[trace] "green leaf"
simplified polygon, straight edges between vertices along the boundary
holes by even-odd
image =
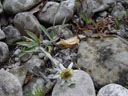
[[[41,28],[46,36],[51,40],[52,40],[52,38],[45,27],[42,25],[41,24]]]
[[[126,12],[128,16],[128,9],[126,9]]]
[[[22,46],[29,47],[37,46],[37,44],[32,42],[28,42],[20,41],[22,42],[17,42],[17,44]]]
[[[30,37],[23,36],[23,38],[34,43],[36,43],[33,39],[29,38]]]
[[[61,7],[62,3],[63,0],[61,0],[61,3],[60,1],[59,5],[56,10],[54,17],[53,26],[55,25],[56,19],[56,15]]]
[[[88,24],[92,23],[92,19],[87,17],[85,13],[83,13],[80,15],[83,20]]]
[[[32,52],[36,52],[38,51],[34,49],[37,47],[31,47],[29,48],[25,48],[25,49],[20,51],[18,55],[18,56],[22,56],[27,53]]]
[[[40,44],[40,42],[38,38],[34,33],[30,32],[27,30],[27,34],[38,44]]]
[[[92,19],[90,18],[85,22],[88,24],[92,23]]]
[[[50,37],[53,39],[55,36],[54,32],[50,32],[52,33],[49,33]]]
[[[87,17],[85,13],[83,13],[80,15],[82,19],[86,22],[87,21]]]
[[[115,19],[116,24],[118,29],[120,28],[119,18],[117,16]]]
[[[78,0],[75,1],[75,5],[78,9],[80,6],[80,2],[79,4]]]

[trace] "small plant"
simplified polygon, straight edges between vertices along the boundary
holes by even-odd
[[[128,16],[128,9],[126,9],[126,13]]]
[[[46,95],[48,92],[48,90],[45,91],[44,87],[43,89],[40,89],[37,85],[34,91],[34,93],[33,93],[29,91],[27,91],[27,94],[30,96],[46,96]],[[25,94],[24,96],[26,96]]]
[[[89,24],[92,23],[92,19],[87,17],[85,13],[83,13],[80,15],[82,19],[87,23],[85,24]]]
[[[61,79],[61,85],[64,85],[66,82],[69,87],[71,84],[75,84],[74,83],[72,79],[73,73],[73,68],[72,70],[73,63],[72,63],[67,67],[69,68],[65,68],[62,64],[60,64],[58,69],[55,68],[55,70],[58,72],[54,75],[49,75],[49,78],[53,79],[57,79],[57,78]]]
[[[115,23],[116,23],[118,30],[120,27],[119,18],[117,17],[115,19]]]
[[[60,63],[55,59],[46,51],[45,50],[42,46],[42,45],[37,36],[31,32],[27,32],[27,34],[30,36],[28,37],[24,36],[24,37],[26,40],[27,41],[23,41],[16,43],[22,46],[27,47],[18,54],[21,55],[22,55],[28,52],[43,52],[46,56],[47,57],[52,61],[54,70],[58,71],[57,72],[56,74],[51,76],[51,78],[55,79],[60,78],[62,81],[62,86],[64,83],[68,83],[68,85],[71,85],[72,83],[72,78],[71,78],[73,74],[73,70],[71,69],[73,65],[73,63],[70,64],[68,68],[68,69],[63,66],[64,65]],[[29,38],[30,37],[32,38]],[[56,77],[58,78],[55,78]]]
[[[52,48],[51,45],[57,41],[59,39],[55,36],[54,32],[51,32],[49,33],[46,28],[42,25],[41,24],[41,28],[44,33],[48,38],[50,41],[45,45],[45,49],[48,49],[48,52],[51,52]]]
[[[80,4],[78,0],[75,1],[75,5],[78,9],[80,6]]]

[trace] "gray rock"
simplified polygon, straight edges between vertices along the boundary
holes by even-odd
[[[29,60],[25,63],[24,64],[25,68],[29,71],[31,72],[32,71],[34,67],[40,67],[41,65],[42,63],[43,65],[43,61],[41,59],[40,60],[38,56],[34,55],[33,55],[30,60]]]
[[[79,39],[82,40],[86,39],[87,37],[84,35],[78,35]]]
[[[82,12],[86,12],[86,16],[90,18],[94,15],[95,11],[94,13],[93,10],[98,8],[100,5],[98,4],[100,3],[95,0],[87,0],[86,2],[83,0],[82,3],[83,8],[82,9],[81,8]],[[87,6],[88,4],[88,8]],[[87,3],[87,4],[86,5],[86,3]],[[79,12],[78,11],[78,13],[79,13]]]
[[[99,3],[104,4],[108,4],[108,5],[116,3],[117,0],[97,0]]]
[[[8,0],[4,0],[3,6],[5,11],[11,14],[15,14],[19,12],[25,11],[33,7],[42,1],[43,0],[10,0],[12,1]]]
[[[42,23],[53,24],[54,22],[55,15],[56,15],[56,19],[55,24],[62,24],[65,18],[66,18],[66,22],[68,22],[72,17],[74,13],[75,1],[76,0],[65,0],[67,1],[63,1],[57,13],[57,8],[59,7],[59,3],[50,1],[51,2],[47,2],[46,4],[39,14],[39,19]]]
[[[0,42],[0,64],[5,62],[8,58],[9,56],[9,52],[8,45],[5,43],[4,42]]]
[[[18,55],[21,50],[22,49],[16,49],[13,54],[14,56],[18,56]]]
[[[0,28],[0,40],[4,39],[5,38],[5,34]]]
[[[128,45],[127,40],[125,43],[125,40],[119,37],[113,37],[109,38],[99,39],[88,39],[87,42],[81,42],[79,46],[78,55],[77,64],[78,62],[79,67],[83,68],[86,71],[92,76],[96,84],[103,85],[113,82],[120,81],[118,80],[122,77],[119,77],[126,74],[128,69],[128,58],[127,60],[128,52]]]
[[[126,15],[126,10],[125,9],[122,5],[121,3],[117,3],[117,4],[113,9],[111,13],[111,15],[115,17],[122,18],[125,13]]]
[[[18,66],[18,67],[10,70],[11,73],[17,77],[21,84],[23,86],[25,78],[26,78],[27,71],[26,68],[25,68],[22,66]]]
[[[30,31],[36,34],[37,35],[38,33],[38,36],[41,32],[40,24],[34,15],[33,15],[29,12],[21,12],[23,13],[18,13],[14,18],[14,26],[20,31],[21,35],[26,35],[26,31],[24,30],[26,30]]]
[[[3,96],[23,96],[22,89],[21,85],[18,79],[12,74],[3,70],[0,70],[0,95]]]
[[[88,37],[91,37],[93,33],[93,31],[91,30],[87,30],[85,31],[82,32]]]
[[[20,62],[20,58],[18,57],[16,57],[14,58],[15,62]]]
[[[73,37],[73,35],[72,31],[65,27],[63,26],[65,25],[56,25],[58,26],[50,27],[47,29],[49,33],[53,33],[52,32],[56,35],[54,36],[59,36],[59,38],[67,39]]]
[[[1,3],[1,0],[0,3],[0,13],[4,12],[3,11],[3,7]]]
[[[21,36],[19,31],[14,27],[10,25],[10,26],[5,27],[3,30],[5,34],[6,38],[6,43],[8,44],[12,44],[21,39]]]
[[[100,91],[99,91],[97,96],[128,96],[128,89],[125,88],[120,85],[116,84],[109,84],[100,89]]]
[[[43,53],[39,53],[38,55],[41,60],[43,57],[45,57],[45,54]]]
[[[21,61],[24,62],[29,61],[27,60],[31,59],[33,53],[27,53],[22,56],[20,58]]]
[[[118,0],[116,1],[123,3],[121,4],[126,4],[127,5],[128,4],[128,0]]]
[[[52,96],[96,96],[95,93],[94,85],[93,84],[92,80],[89,75],[85,72],[80,70],[75,70],[72,79],[73,77],[73,79],[75,83],[75,85],[67,86],[67,84],[64,84],[62,87],[60,80],[58,80],[54,88],[53,89]]]
[[[107,9],[116,3],[116,0],[97,0],[97,3],[99,3],[99,6],[92,11],[94,13],[107,10]],[[90,7],[91,7],[91,6],[90,5]]]
[[[100,12],[99,15],[102,17],[108,16],[106,15],[108,14],[105,10],[104,12]]]
[[[36,90],[40,90],[43,91],[41,90],[45,91],[45,84],[43,83],[45,83],[43,79],[41,78],[37,78],[36,77],[32,78],[32,79],[24,88],[24,90],[25,96],[29,96],[28,91],[33,93],[34,95],[36,91]]]

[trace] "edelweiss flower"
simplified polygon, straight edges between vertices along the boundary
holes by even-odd
[[[67,67],[69,68],[66,68],[61,64],[60,63],[58,68],[56,68],[54,69],[58,72],[54,75],[49,75],[49,78],[54,79],[59,79],[57,78],[61,79],[61,85],[65,84],[66,82],[68,85],[69,86],[74,83],[72,80],[73,72],[73,68],[72,70],[73,63],[72,63]]]

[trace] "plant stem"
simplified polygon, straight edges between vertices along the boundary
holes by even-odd
[[[51,56],[48,52],[43,49],[45,48],[39,47],[38,47],[46,56],[47,57],[51,60],[55,67],[58,68],[59,62]]]

